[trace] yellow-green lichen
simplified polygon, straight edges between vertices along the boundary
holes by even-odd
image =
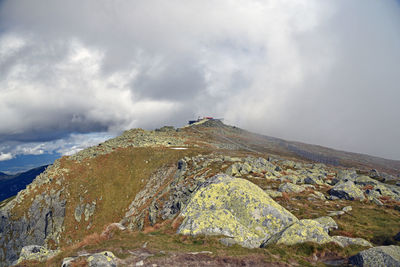
[[[269,240],[268,244],[274,243],[278,244],[291,245],[308,242],[314,242],[319,244],[323,244],[333,242],[332,238],[328,234],[321,224],[313,220],[309,219],[305,219],[297,222],[290,226],[279,234],[280,235],[275,236],[273,240]]]
[[[178,232],[184,234],[219,234],[229,236],[242,245],[252,247],[260,245],[263,239],[267,238],[280,231],[297,220],[297,218],[278,204],[256,185],[246,180],[232,177],[225,175],[217,175],[195,193],[182,213],[185,218]]]

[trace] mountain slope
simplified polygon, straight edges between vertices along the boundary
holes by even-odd
[[[184,237],[175,234],[182,221],[181,212],[193,199],[193,194],[205,186],[211,186],[210,178],[222,172],[246,180],[262,189],[280,205],[299,219],[316,218],[349,205],[353,206],[354,211],[351,216],[344,215],[336,220],[340,227],[336,234],[363,237],[375,244],[383,244],[400,229],[400,220],[396,207],[400,200],[400,193],[395,186],[384,184],[361,174],[372,168],[392,173],[396,173],[395,162],[358,155],[355,161],[355,155],[310,145],[295,143],[251,133],[235,127],[228,126],[216,120],[208,120],[201,124],[175,130],[167,126],[153,132],[136,129],[127,131],[118,137],[70,156],[58,159],[13,199],[2,202],[0,212],[0,256],[1,266],[6,266],[18,260],[22,247],[29,245],[45,246],[49,249],[62,249],[60,254],[48,262],[49,266],[60,266],[64,257],[78,255],[82,250],[96,252],[106,249],[113,251],[125,265],[141,257],[131,254],[148,242],[153,250],[147,254],[159,255],[166,265],[178,251],[185,251],[189,254],[179,254],[178,258],[182,260],[197,254],[190,254],[194,250],[213,250],[215,257],[207,260],[241,262],[237,255],[243,258],[255,257],[257,263],[274,262],[279,246],[249,250],[235,247],[227,248],[219,243],[219,237]],[[343,193],[334,194],[335,185],[348,180],[354,184],[354,190],[366,195],[365,202],[353,201]],[[294,260],[301,263],[309,263],[308,254],[297,254],[296,248],[283,248],[288,251],[283,260]],[[326,245],[329,250],[335,251],[337,257],[345,257],[354,251],[335,245]],[[310,163],[311,156],[320,161],[331,161],[332,165]],[[337,165],[351,166],[364,168],[356,172]],[[259,236],[260,230],[249,229]],[[325,240],[337,240],[325,235]],[[152,262],[160,264],[157,259],[151,258]],[[169,251],[163,257],[161,251]],[[210,233],[209,229],[204,229],[204,233]],[[31,262],[32,267],[40,263]],[[356,246],[355,251],[363,249]],[[158,241],[153,235],[159,235]]]

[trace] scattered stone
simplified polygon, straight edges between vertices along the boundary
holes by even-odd
[[[361,175],[363,176],[359,176],[354,179],[354,183],[361,186],[372,185],[374,186],[379,184],[380,182],[367,176]]]
[[[380,174],[379,173],[376,169],[372,169],[371,171],[370,169],[368,176],[375,179],[380,178]]]
[[[318,199],[325,200],[326,200],[326,198],[324,194],[318,191],[314,191],[310,196],[312,196]]]
[[[293,193],[298,193],[302,192],[306,190],[303,186],[294,184],[292,183],[284,183],[279,186],[278,191],[282,192]]]
[[[367,250],[362,251],[354,256],[349,258],[349,263],[356,266],[369,266],[373,267],[377,266],[400,266],[400,246],[390,245],[392,246],[383,246],[371,248]]]
[[[341,246],[341,247],[345,247],[351,245],[365,246],[369,247],[373,247],[373,245],[368,241],[362,238],[353,238],[342,236],[333,236],[332,238],[334,242]]]
[[[328,216],[324,216],[316,219],[312,219],[322,225],[326,232],[328,233],[332,230],[334,230],[338,229],[338,226],[336,222],[332,218]]]
[[[214,176],[204,183],[202,187],[195,192],[188,204],[181,213],[184,219],[178,230],[178,233],[188,235],[196,235],[200,234],[211,235],[223,235],[234,239],[236,243],[249,248],[259,247],[264,240],[273,236],[298,220],[296,217],[277,203],[271,198],[260,188],[254,184],[246,180],[238,178],[233,178],[223,174]]]
[[[324,184],[323,181],[320,180],[315,177],[308,177],[304,179],[304,183],[307,184],[316,185],[320,185]]]
[[[143,260],[142,260],[138,262],[137,261],[135,265],[138,266],[144,266],[144,264]]]
[[[365,198],[363,193],[352,181],[349,181],[345,182],[341,182],[335,185],[329,192],[332,195],[338,197],[342,199],[351,200],[364,200]]]
[[[117,265],[117,260],[118,260],[112,252],[108,251],[103,251],[103,252],[92,254],[86,253],[80,254],[76,257],[72,257],[64,258],[61,267],[70,267],[75,266],[76,262],[77,261],[83,258],[87,260],[86,261],[89,267],[116,267]]]
[[[328,216],[339,216],[345,214],[345,212],[341,210],[342,211],[332,211],[328,213]]]
[[[352,211],[352,207],[351,206],[347,206],[342,209],[342,210],[347,213],[348,212]]]

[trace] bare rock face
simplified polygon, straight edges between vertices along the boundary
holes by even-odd
[[[50,175],[58,166],[54,166],[47,170],[41,175],[37,177],[29,189],[23,191],[14,199],[0,209],[0,241],[1,247],[0,252],[0,266],[8,266],[12,263],[18,260],[22,248],[29,245],[45,246],[47,242],[51,240],[56,245],[59,241],[63,228],[66,201],[61,197],[62,189],[58,191],[44,192],[35,196],[27,210],[22,216],[16,218],[13,212],[13,208],[17,205],[29,200],[23,198],[25,194],[40,184],[46,183],[51,179]]]
[[[233,178],[224,174],[215,176],[203,184],[193,195],[181,214],[185,218],[178,230],[178,233],[188,235],[196,235],[200,234],[213,235],[223,235],[231,238],[233,242],[249,248],[259,247],[264,240],[272,236],[298,220],[295,216],[278,204],[271,198],[260,188],[254,184],[246,180],[237,178]]]

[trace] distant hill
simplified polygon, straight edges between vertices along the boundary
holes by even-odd
[[[5,173],[1,172],[0,173],[0,180],[7,179],[12,177],[12,175],[9,175]]]
[[[4,173],[0,172],[0,201],[2,201],[17,194],[18,192],[22,190],[35,179],[35,177],[41,173],[46,169],[47,165],[29,170],[25,172],[20,173],[13,175],[8,175]]]

